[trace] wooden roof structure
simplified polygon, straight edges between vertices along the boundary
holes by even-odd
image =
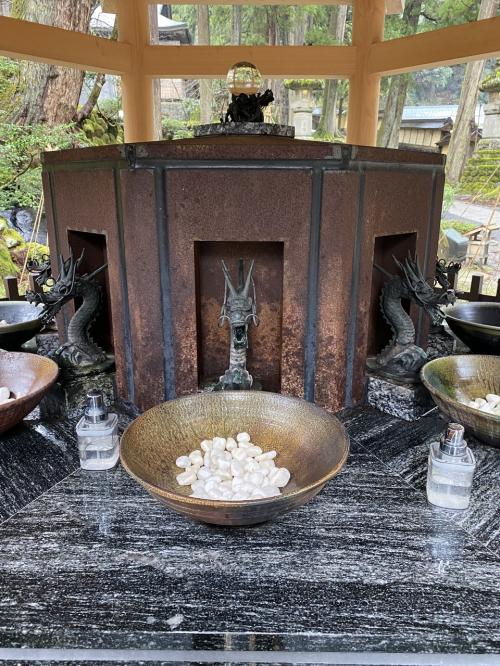
[[[355,144],[375,145],[376,141],[381,76],[500,56],[500,17],[477,21],[387,41],[383,40],[385,14],[402,12],[402,0],[353,0],[353,25],[352,44],[344,46],[229,46],[196,45],[164,46],[150,43],[149,8],[150,0],[106,0],[106,11],[115,10],[118,18],[118,41],[6,17],[0,17],[0,55],[55,64],[93,71],[111,73],[121,76],[125,132],[125,141],[130,142],[154,140],[153,80],[158,77],[191,79],[210,78],[225,78],[228,69],[238,61],[252,61],[265,78],[348,78],[350,82],[347,142]],[[240,4],[268,4],[270,0],[230,0]],[[174,3],[207,4],[196,0],[173,0]],[[338,4],[340,0],[316,0],[316,4]],[[291,4],[290,0],[273,0],[275,4]],[[227,4],[227,0],[211,0],[211,4]],[[310,4],[309,0],[294,0],[293,4]]]

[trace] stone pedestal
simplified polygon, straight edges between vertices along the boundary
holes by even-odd
[[[226,123],[213,123],[196,126],[193,131],[194,137],[227,136],[276,136],[288,138],[294,138],[295,130],[293,126],[261,122],[230,122]]]
[[[428,391],[421,383],[415,384],[404,384],[391,379],[383,378],[369,374],[367,376],[367,401],[369,405],[385,413],[410,421],[418,420],[421,416],[435,406],[433,401]]]

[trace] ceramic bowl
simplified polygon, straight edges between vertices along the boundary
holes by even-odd
[[[475,353],[482,354],[500,355],[500,303],[476,302],[462,303],[444,309],[446,320],[453,333]]]
[[[432,360],[423,367],[421,373],[422,381],[430,392],[435,402],[443,413],[447,415],[451,421],[460,423],[479,440],[500,448],[500,416],[485,413],[465,405],[460,400],[472,400],[479,397],[483,398],[489,393],[500,395],[500,357],[484,355],[457,355]]]
[[[340,421],[319,407],[302,400],[272,393],[256,391],[230,391],[197,394],[162,404],[149,410],[137,418],[126,430],[121,441],[121,461],[126,471],[155,497],[177,512],[196,520],[222,525],[244,525],[264,522],[304,504],[318,493],[328,481],[338,473],[346,461],[349,449],[348,436]],[[191,488],[177,485],[176,476],[180,471],[175,465],[176,458],[198,447],[202,440],[216,436],[233,436],[242,431],[249,432],[253,441],[265,451],[275,449],[278,453],[276,460],[277,466],[287,467],[291,473],[291,479],[281,496],[260,500],[238,501],[219,501],[190,498]]]
[[[23,344],[39,333],[43,325],[39,318],[41,311],[40,307],[25,301],[0,301],[0,321],[5,320],[7,325],[0,326],[0,349],[11,351],[19,350],[22,344]]]
[[[29,413],[34,409],[56,380],[58,373],[58,365],[50,359],[34,354],[18,352],[0,352],[0,386],[7,386],[16,398],[12,402],[0,404],[0,433],[4,432],[18,423]]]

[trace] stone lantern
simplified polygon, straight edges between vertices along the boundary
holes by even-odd
[[[322,89],[323,82],[319,80],[313,80],[302,79],[298,80],[289,80],[285,82],[285,86],[290,92],[290,116],[289,123],[295,126],[295,138],[307,139],[311,138],[313,133],[312,120],[312,115],[315,105],[314,93]]]
[[[500,60],[498,60],[494,71],[484,79],[479,89],[488,94],[488,101],[484,109],[485,116],[482,136],[483,140],[482,144],[487,142],[490,148],[500,148]]]

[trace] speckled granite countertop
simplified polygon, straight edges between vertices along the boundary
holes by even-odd
[[[107,473],[83,472],[78,467],[72,421],[53,425],[33,419],[0,438],[0,598],[0,664],[77,663],[259,663],[500,664],[500,450],[473,444],[478,464],[471,509],[462,513],[451,513],[428,506],[424,492],[428,441],[445,426],[437,417],[429,417],[409,424],[364,407],[340,414],[351,435],[351,454],[345,468],[311,503],[273,522],[255,527],[227,529],[191,523],[157,503],[119,468]]]

